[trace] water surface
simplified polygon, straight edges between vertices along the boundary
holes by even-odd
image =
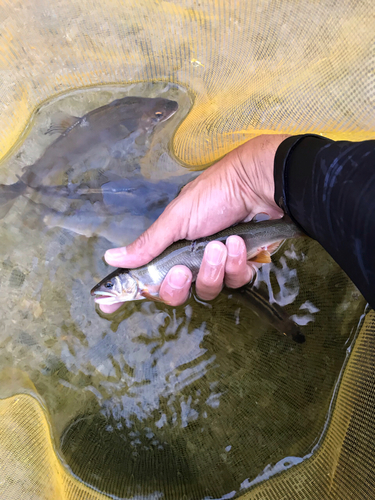
[[[222,295],[210,304],[198,301],[193,293],[186,305],[176,308],[146,301],[126,304],[111,317],[97,310],[89,294],[91,287],[111,270],[101,258],[112,242],[101,236],[87,237],[60,227],[47,227],[41,220],[40,210],[26,198],[20,197],[0,225],[1,310],[0,363],[3,368],[16,366],[27,373],[44,399],[50,415],[57,448],[77,476],[103,491],[123,497],[142,496],[173,498],[229,498],[241,494],[264,469],[280,464],[285,468],[308,455],[318,443],[328,419],[330,403],[364,306],[364,301],[353,284],[318,244],[310,240],[290,241],[283,245],[269,265],[264,265],[255,283],[297,320],[307,340],[303,345],[295,344],[262,322],[254,313]],[[178,114],[159,128],[131,162],[124,163],[124,176],[140,174],[154,181],[176,177],[188,171],[175,161],[168,148],[173,132],[191,107],[189,95],[178,87],[167,84],[144,85],[79,91],[46,104],[36,117],[26,139],[0,169],[0,183],[14,183],[22,168],[39,157],[52,139],[44,134],[55,110],[62,109],[78,116],[123,95],[161,96],[177,100],[181,106]],[[136,237],[144,228],[129,220],[129,232],[124,234],[124,243]]]

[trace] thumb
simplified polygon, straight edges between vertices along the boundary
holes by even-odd
[[[181,219],[174,209],[172,217],[172,210],[168,207],[154,223],[132,243],[125,247],[116,248],[107,250],[104,257],[106,262],[111,266],[127,268],[132,268],[141,266],[146,264],[156,257],[169,246],[180,238],[181,230]]]

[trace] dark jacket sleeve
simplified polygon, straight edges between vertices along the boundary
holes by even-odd
[[[373,308],[375,308],[375,140],[361,142],[333,141],[323,137],[311,135],[289,137],[283,141],[276,152],[274,168],[275,190],[275,201],[309,236],[317,240],[349,276]]]

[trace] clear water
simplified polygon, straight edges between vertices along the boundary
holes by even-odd
[[[96,309],[89,293],[90,288],[110,270],[102,259],[105,250],[113,245],[104,236],[105,219],[90,238],[81,234],[72,218],[61,217],[63,227],[47,227],[42,203],[53,203],[54,210],[66,210],[66,200],[57,198],[50,201],[20,197],[0,224],[1,311],[0,362],[2,368],[16,367],[26,372],[45,401],[50,415],[57,449],[76,475],[101,490],[122,497],[135,495],[168,498],[229,498],[239,495],[265,470],[287,468],[307,456],[319,442],[328,419],[330,404],[365,304],[354,285],[316,242],[308,240],[286,242],[274,257],[272,264],[264,265],[255,284],[269,293],[271,301],[279,302],[299,324],[307,339],[305,344],[297,345],[265,324],[248,308],[240,307],[223,294],[210,304],[199,301],[192,295],[186,305],[176,308],[150,302],[128,303],[110,317]],[[45,136],[52,115],[60,110],[79,116],[122,95],[164,96],[178,101],[181,109],[172,119],[163,124],[124,168],[124,177],[131,178],[135,169],[151,181],[172,180],[188,172],[169,153],[168,145],[178,124],[190,109],[191,100],[183,89],[167,84],[142,84],[119,88],[104,88],[76,92],[45,104],[35,118],[24,141],[0,167],[0,183],[16,182],[21,169],[41,156],[47,145],[57,137]],[[144,214],[142,220],[124,214],[122,230],[125,244],[140,234],[156,214]],[[69,217],[80,209],[82,225],[89,219],[90,206],[69,206]]]

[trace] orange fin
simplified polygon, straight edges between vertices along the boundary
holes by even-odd
[[[255,256],[253,258],[249,259],[250,262],[265,263],[271,263],[272,261],[270,252],[266,250],[263,250]]]
[[[141,291],[140,294],[141,295],[147,299],[150,300],[157,302],[165,303],[159,296],[153,295],[149,293],[147,289]]]
[[[279,241],[274,243],[267,246],[267,249],[268,251],[271,255],[276,252],[276,251],[283,242],[285,240],[281,240]]]

